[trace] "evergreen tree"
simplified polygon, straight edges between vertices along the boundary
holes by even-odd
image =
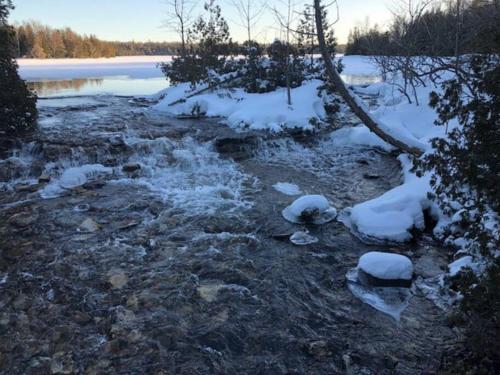
[[[0,137],[20,135],[34,129],[37,120],[36,95],[28,89],[25,83],[19,76],[17,70],[17,64],[14,58],[17,45],[13,46],[15,33],[13,28],[7,24],[7,18],[10,10],[13,8],[11,0],[0,0]]]

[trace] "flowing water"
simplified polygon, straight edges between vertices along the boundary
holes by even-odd
[[[419,277],[433,277],[447,261],[428,238],[397,247],[365,244],[357,239],[339,221],[308,229],[284,221],[280,211],[295,199],[272,188],[278,181],[296,184],[303,193],[323,194],[340,210],[379,195],[400,182],[400,170],[396,158],[373,149],[335,146],[328,128],[311,137],[297,134],[236,133],[215,119],[181,120],[162,116],[149,110],[145,101],[102,95],[98,96],[40,100],[39,132],[0,161],[0,330],[0,365],[5,373],[86,373],[241,374],[429,374],[437,368],[444,346],[455,337],[445,323],[444,314],[416,289],[399,321],[362,303],[349,290],[344,276],[362,254],[371,250],[394,250],[412,257]],[[286,238],[295,231],[307,229],[320,241],[300,248]],[[215,146],[223,139],[225,148]]]

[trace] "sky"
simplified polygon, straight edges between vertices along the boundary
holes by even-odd
[[[131,41],[174,41],[178,39],[175,33],[171,32],[165,25],[166,15],[169,8],[165,0],[14,0],[15,9],[11,14],[10,19],[11,23],[34,20],[52,27],[69,27],[80,34],[93,34],[104,40]],[[390,16],[390,7],[394,0],[338,0],[339,6],[340,20],[335,26],[335,30],[339,43],[345,43],[349,32],[354,26],[365,24],[367,16],[371,24],[386,25]],[[280,36],[279,25],[270,9],[266,9],[256,26],[253,38],[263,42],[270,42]],[[215,0],[221,6],[223,15],[228,21],[233,39],[240,41],[245,40],[245,30],[239,24],[238,14],[232,4],[232,0]],[[269,7],[282,8],[285,0],[251,0],[256,2],[263,1]],[[297,10],[303,9],[303,4],[312,1],[298,0],[291,0],[297,2]],[[205,0],[199,0],[200,6],[194,13],[201,13],[201,6]],[[331,13],[335,13],[332,8]]]

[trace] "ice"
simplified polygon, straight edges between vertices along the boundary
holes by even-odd
[[[297,199],[289,206],[285,208],[282,212],[283,217],[287,220],[294,223],[303,223],[310,220],[315,224],[324,224],[334,219],[337,213],[335,208],[331,207],[327,199],[321,195],[306,195]]]
[[[398,287],[385,288],[371,287],[363,285],[358,278],[358,268],[352,268],[346,275],[348,287],[351,292],[364,303],[365,303],[399,321],[401,315],[408,305],[413,293],[410,288],[396,288]]]
[[[298,231],[300,232],[296,232],[290,236],[290,241],[294,244],[299,246],[303,246],[316,243],[319,242],[319,239],[311,235],[306,231]]]
[[[279,182],[275,184],[274,183],[273,187],[276,191],[280,192],[286,195],[293,196],[299,195],[302,193],[301,192],[300,188],[296,185],[291,183],[285,182]]]
[[[358,268],[371,275],[377,278],[385,280],[396,280],[400,279],[407,280],[411,280],[413,273],[413,266],[411,261],[408,257],[398,254],[378,252],[369,252],[360,257],[358,264]]]
[[[75,59],[18,59],[20,76],[24,79],[30,81],[87,78],[118,76],[127,76],[131,78],[148,78],[163,77],[162,71],[158,68],[157,64],[161,62],[166,62],[171,60],[171,56],[123,56],[125,57],[103,58]]]
[[[114,169],[98,164],[86,164],[81,166],[66,168],[59,178],[52,181],[39,193],[44,198],[50,198],[58,196],[66,189],[72,189],[83,185],[91,178],[104,174],[112,174]]]

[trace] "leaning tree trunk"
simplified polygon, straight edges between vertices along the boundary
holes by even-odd
[[[353,94],[347,89],[336,69],[333,65],[331,57],[326,45],[323,26],[323,22],[321,8],[321,0],[314,0],[315,18],[319,48],[323,58],[328,79],[338,93],[363,123],[372,131],[382,139],[393,146],[405,152],[416,156],[420,156],[424,153],[422,149],[408,145],[392,136],[383,130],[367,112],[363,108],[357,101]]]

